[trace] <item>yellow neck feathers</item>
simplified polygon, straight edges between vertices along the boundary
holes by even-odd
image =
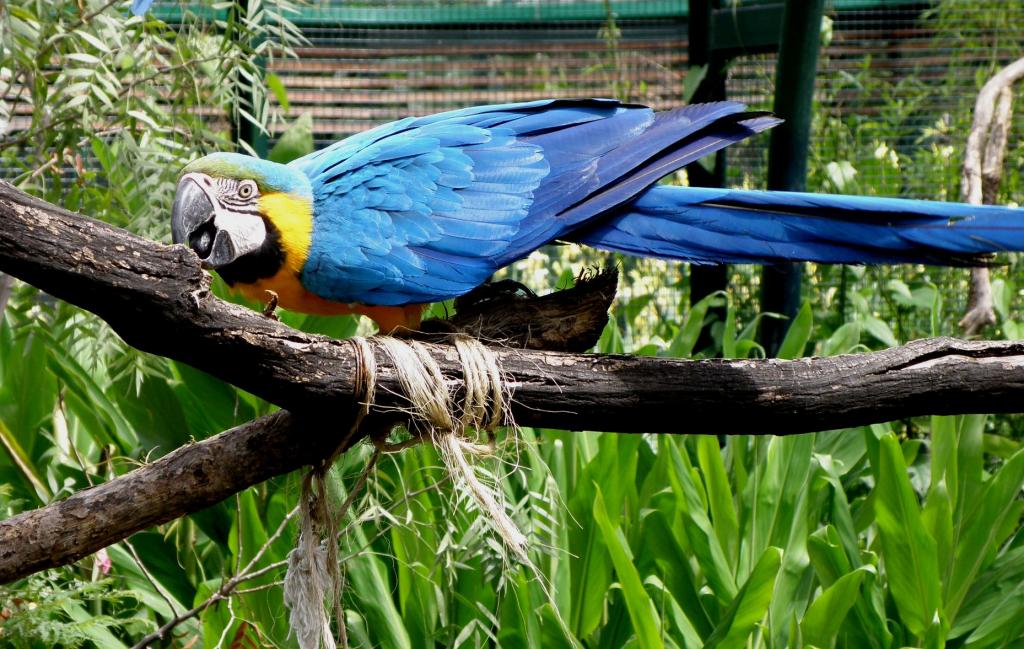
[[[268,290],[277,294],[280,306],[290,310],[308,313],[336,313],[341,305],[336,305],[310,293],[301,285],[301,273],[309,252],[313,224],[311,200],[283,193],[271,193],[260,197],[260,208],[262,212],[278,231],[284,260],[279,270],[273,276],[261,279],[251,284],[238,283],[234,286],[250,299],[265,305],[269,300]]]
[[[305,198],[278,192],[261,196],[259,200],[261,210],[278,230],[285,258],[283,270],[288,270],[295,274],[300,274],[309,252],[313,224],[311,200]]]

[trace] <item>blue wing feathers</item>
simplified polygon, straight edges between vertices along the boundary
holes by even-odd
[[[794,259],[851,263],[936,262],[957,263],[987,251],[1024,248],[1018,211],[916,201],[690,188],[652,187],[662,176],[778,123],[773,116],[747,112],[742,104],[729,102],[695,105],[657,114],[645,107],[600,100],[552,100],[472,108],[394,122],[349,138],[290,164],[309,177],[314,196],[314,227],[310,254],[302,274],[303,285],[320,296],[339,301],[389,305],[437,301],[463,294],[485,281],[497,269],[558,238],[621,252],[704,263],[765,262]]]

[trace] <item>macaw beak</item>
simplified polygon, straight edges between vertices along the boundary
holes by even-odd
[[[217,212],[214,202],[198,179],[194,178],[192,174],[187,174],[179,181],[172,209],[171,225],[173,243],[185,244],[199,256],[205,267],[212,268],[220,267],[232,262],[238,257],[229,232],[218,228],[215,222]]]

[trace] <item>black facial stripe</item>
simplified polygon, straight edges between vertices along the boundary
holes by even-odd
[[[237,214],[251,215],[258,217],[262,216],[261,212],[255,207],[250,208],[248,203],[234,203],[224,200],[226,201],[221,201],[222,205],[229,208],[232,213]]]
[[[262,245],[256,250],[240,257],[232,262],[217,269],[218,274],[230,285],[237,283],[251,284],[261,279],[272,277],[280,270],[284,263],[285,257],[279,230],[269,220],[264,218],[267,235]],[[256,215],[261,217],[257,211]]]

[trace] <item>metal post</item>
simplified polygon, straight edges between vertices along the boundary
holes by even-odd
[[[688,61],[691,69],[701,66],[707,66],[706,75],[692,97],[692,103],[725,100],[725,59],[714,53],[712,45],[713,13],[717,4],[716,0],[689,0],[688,45]],[[690,305],[695,304],[708,295],[717,291],[726,290],[728,286],[728,269],[727,265],[699,266],[690,266]],[[707,187],[723,187],[726,179],[726,158],[724,149],[715,155],[713,168],[710,172],[698,162],[687,166],[688,181],[692,186]],[[701,331],[695,350],[703,349],[711,344],[710,327]],[[724,309],[708,311],[723,322],[725,318]]]
[[[771,131],[768,170],[768,190],[801,191],[805,189],[813,91],[817,64],[824,0],[786,0],[783,16],[782,35],[777,62],[774,112],[786,121]],[[791,320],[764,319],[761,325],[761,342],[769,356],[775,355],[792,319],[800,308],[802,264],[789,263],[765,267],[762,274],[761,311],[779,313]]]
[[[259,126],[254,124],[236,111],[232,125],[233,137],[239,152],[246,152],[240,143],[245,142],[262,158],[266,157],[269,148],[267,136]],[[251,82],[246,82],[247,88],[244,98],[248,101],[250,114],[255,114],[258,92]],[[259,70],[265,74],[266,59],[262,56],[257,59]],[[234,5],[229,11],[233,12],[237,11],[248,12],[251,8]],[[236,27],[232,34],[233,38],[240,38]],[[236,21],[228,20],[229,25]],[[259,43],[253,43],[254,48]],[[235,100],[241,102],[241,97]]]

